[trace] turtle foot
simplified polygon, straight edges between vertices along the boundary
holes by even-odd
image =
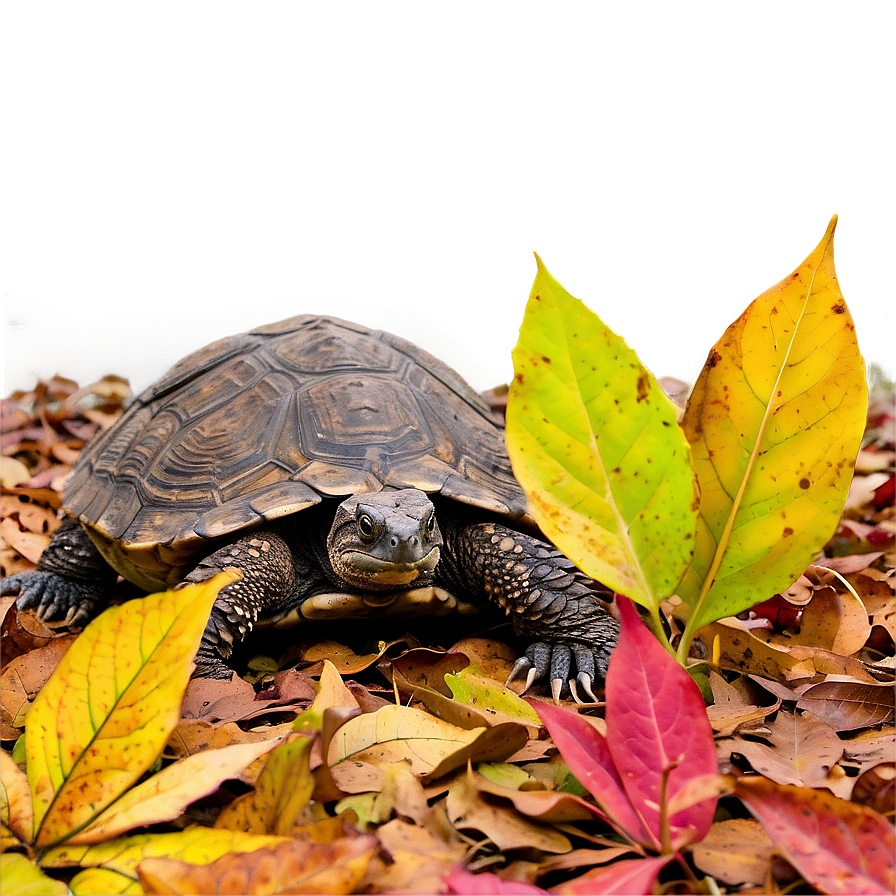
[[[83,628],[104,607],[108,597],[107,589],[65,577],[52,572],[34,570],[16,574],[5,579],[2,584],[2,595],[18,594],[17,605],[18,610],[32,610],[45,623],[52,624],[54,628],[77,629]]]

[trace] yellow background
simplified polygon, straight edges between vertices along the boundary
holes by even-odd
[[[442,352],[479,386],[503,380],[534,267],[529,250],[536,247],[552,272],[626,337],[655,371],[694,378],[710,344],[753,296],[782,277],[808,253],[837,211],[837,267],[866,355],[892,369],[894,253],[894,9],[892,2],[373,2],[7,2],[0,5],[0,216],[5,386],[28,385],[36,374],[58,370],[81,379],[112,370],[145,384],[178,356],[216,336],[304,310],[321,310],[398,330]]]

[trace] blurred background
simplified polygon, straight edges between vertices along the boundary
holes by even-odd
[[[752,299],[791,272],[819,242],[833,213],[839,214],[834,258],[865,356],[892,376],[894,204],[892,39],[896,8],[892,3],[418,3],[88,3],[4,4],[0,34],[3,122],[0,269],[4,304],[5,394],[58,372],[84,383],[110,372],[126,376],[139,391],[186,353],[218,337],[299,313],[324,312],[400,333],[445,359],[480,390],[511,379],[510,357],[539,254],[552,274],[626,339],[655,374],[694,380],[712,345]]]

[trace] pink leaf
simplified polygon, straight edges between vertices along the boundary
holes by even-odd
[[[789,785],[778,785],[766,778],[742,778],[736,785],[736,794],[762,824],[778,849],[814,888],[828,894],[893,894],[896,881],[894,866],[894,849],[896,841],[892,824],[884,817],[868,807],[840,799],[823,790]]]
[[[448,894],[469,894],[469,896],[509,896],[509,894],[545,894],[548,892],[527,882],[506,880],[493,873],[486,872],[478,874],[474,874],[468,871],[461,866],[457,866],[444,878]]]
[[[606,700],[607,746],[629,799],[655,837],[661,841],[660,807],[663,776],[667,770],[666,802],[672,801],[694,778],[717,774],[718,768],[712,732],[701,693],[695,682],[644,626],[630,600],[618,596],[621,624],[619,643],[613,652],[606,680]],[[711,825],[718,797],[711,797],[673,814],[669,820],[671,847],[676,848],[703,839]]]
[[[654,857],[622,860],[604,868],[596,869],[552,889],[550,893],[566,894],[652,894],[660,872],[675,856]]]
[[[553,705],[530,700],[573,775],[594,797],[604,817],[632,842],[639,842],[654,848],[659,847],[659,841],[650,835],[631,805],[609,751],[606,739],[591,725],[574,711]]]

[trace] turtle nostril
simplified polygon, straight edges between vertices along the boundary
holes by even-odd
[[[411,546],[416,548],[419,544],[419,537],[417,536],[412,536],[410,539],[410,544]]]
[[[398,543],[398,539],[394,536],[390,538],[390,543],[392,547],[397,547]]]

